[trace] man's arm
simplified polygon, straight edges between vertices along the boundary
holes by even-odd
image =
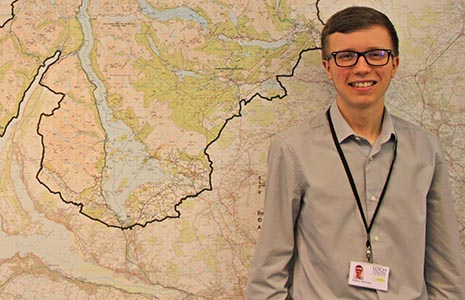
[[[447,165],[440,149],[436,157],[436,161],[435,172],[433,176],[430,190],[427,196],[428,205],[427,218],[427,225],[425,269],[425,277],[430,300],[442,299],[457,300],[465,300],[464,290],[465,282],[463,276],[463,262],[461,258],[456,219],[453,207],[453,203],[450,190],[448,178]]]
[[[294,249],[294,225],[299,211],[301,195],[299,175],[296,169],[295,156],[279,137],[274,140],[270,148],[268,158],[268,172],[266,180],[266,188],[264,216],[260,237],[257,243],[248,282],[246,293],[246,300],[283,300],[287,298],[289,285],[290,267]]]

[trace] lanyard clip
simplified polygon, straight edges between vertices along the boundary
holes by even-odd
[[[372,263],[373,263],[373,253],[371,243],[370,237],[368,234],[366,244],[366,254],[367,262]]]

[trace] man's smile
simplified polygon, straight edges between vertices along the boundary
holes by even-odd
[[[353,82],[349,83],[350,86],[358,88],[367,88],[375,85],[376,83],[376,81],[362,81],[360,82]]]

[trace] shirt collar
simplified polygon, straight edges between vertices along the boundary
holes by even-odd
[[[347,138],[351,137],[355,137],[356,135],[350,126],[347,122],[343,117],[336,103],[333,103],[330,108],[330,113],[339,143],[344,142]],[[391,116],[387,110],[385,107],[383,117],[381,133],[378,139],[381,145],[382,144],[392,139],[396,140],[397,138]]]

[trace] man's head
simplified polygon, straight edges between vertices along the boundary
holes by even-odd
[[[322,63],[328,77],[333,83],[337,92],[336,99],[338,107],[344,116],[370,110],[379,114],[384,108],[385,93],[389,87],[391,80],[395,75],[399,65],[398,46],[398,37],[392,24],[385,15],[373,9],[365,7],[351,7],[338,12],[329,19],[322,33],[323,49],[323,56]]]
[[[328,37],[332,34],[337,32],[342,33],[349,33],[360,30],[369,28],[375,26],[380,26],[385,28],[389,33],[393,49],[393,55],[396,56],[399,54],[399,40],[394,26],[386,15],[372,8],[359,6],[351,6],[336,13],[328,19],[323,29],[321,36],[322,54],[324,60],[329,55],[328,50]]]
[[[361,265],[357,265],[355,268],[355,278],[358,279],[362,279],[363,277],[363,267]]]

